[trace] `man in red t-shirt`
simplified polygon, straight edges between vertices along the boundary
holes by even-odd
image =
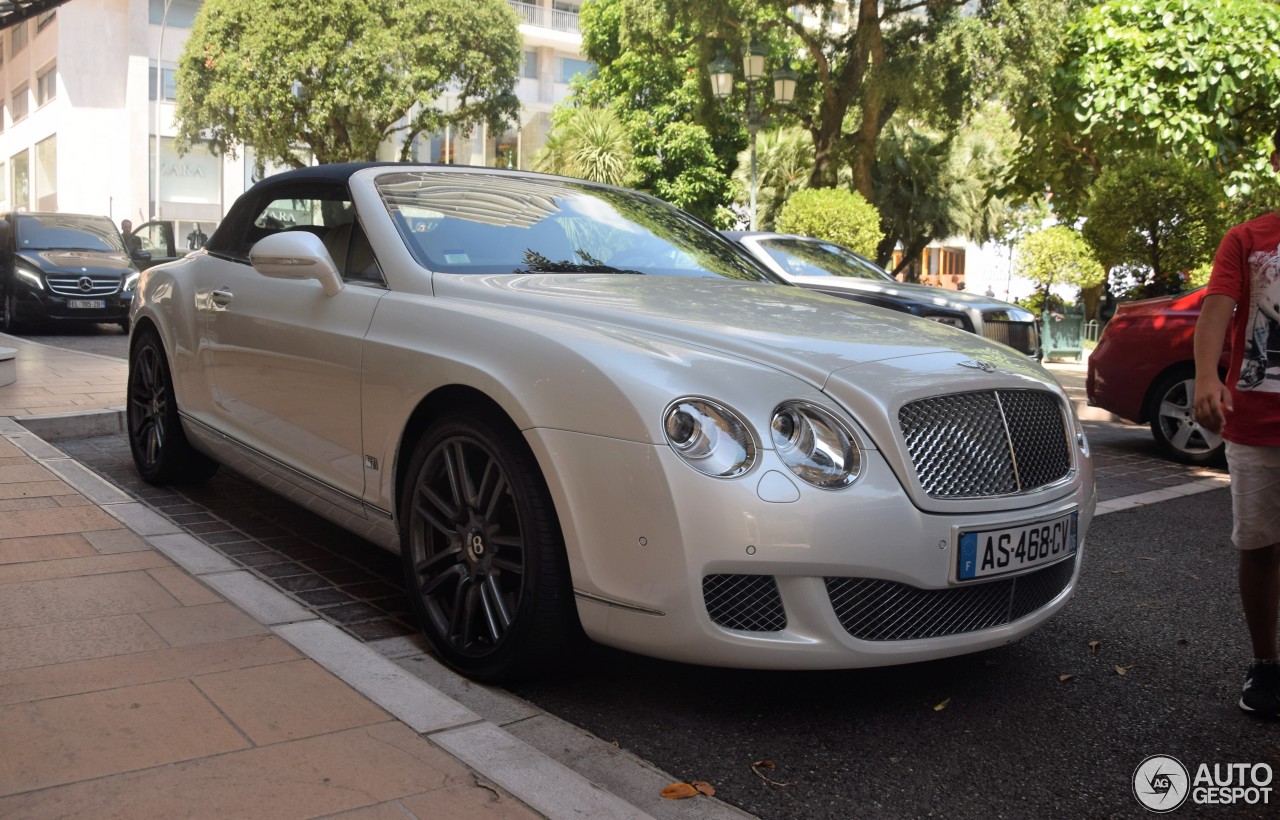
[[[1224,436],[1232,483],[1233,539],[1239,554],[1239,588],[1254,655],[1238,705],[1248,713],[1280,718],[1280,663],[1277,645],[1277,617],[1280,610],[1280,210],[1234,226],[1224,238],[1217,253],[1195,334],[1194,349],[1196,366],[1195,415],[1201,426]],[[1230,329],[1230,363],[1225,385],[1218,375],[1218,360]],[[1273,170],[1280,172],[1280,134],[1277,130],[1270,159]]]

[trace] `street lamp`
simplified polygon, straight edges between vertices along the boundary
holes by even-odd
[[[757,135],[763,119],[756,102],[757,82],[764,77],[767,49],[753,37],[742,61],[747,96],[746,123],[750,137],[750,230],[757,230]],[[708,66],[712,91],[716,99],[723,101],[732,95],[734,83],[734,65],[727,55],[720,53]],[[786,60],[782,68],[773,71],[774,101],[779,106],[789,106],[793,99],[798,75]]]

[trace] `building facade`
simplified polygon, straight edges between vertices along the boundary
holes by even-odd
[[[0,19],[0,210],[39,210],[104,214],[117,223],[128,218],[135,226],[152,219],[175,220],[180,245],[190,235],[210,233],[234,199],[256,180],[253,150],[240,151],[236,159],[216,155],[199,145],[180,157],[174,149],[175,69],[203,0],[44,0],[24,20]],[[445,132],[416,139],[412,152],[419,161],[526,168],[546,139],[552,107],[567,96],[572,77],[592,67],[582,59],[578,14],[581,0],[508,0],[519,18],[524,57],[516,94],[521,102],[520,121],[499,135],[479,125],[468,133]],[[380,158],[398,158],[401,146],[385,144]],[[449,94],[436,104],[449,106]]]

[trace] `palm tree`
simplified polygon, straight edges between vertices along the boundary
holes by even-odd
[[[560,110],[544,147],[535,158],[534,165],[535,170],[626,187],[637,179],[633,164],[633,153],[630,138],[625,126],[611,109],[591,108],[575,108]]]

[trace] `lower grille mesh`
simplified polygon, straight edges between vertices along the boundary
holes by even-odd
[[[774,576],[761,575],[717,574],[705,576],[703,580],[704,601],[711,620],[719,626],[729,629],[759,632],[777,632],[785,628],[788,622]]]
[[[1018,577],[945,589],[922,589],[897,582],[863,578],[827,577],[825,581],[831,603],[842,626],[855,638],[872,641],[908,640],[948,636],[986,629],[1013,622],[1029,615],[1048,604],[1068,586],[1076,565],[1076,559],[1072,558]]]

